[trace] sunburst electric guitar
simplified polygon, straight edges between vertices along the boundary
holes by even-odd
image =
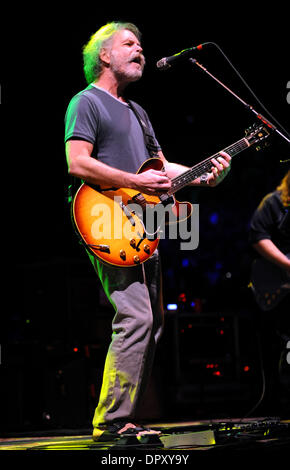
[[[160,196],[149,196],[132,189],[124,188],[97,187],[86,183],[82,184],[76,193],[72,205],[72,216],[75,227],[87,249],[88,249],[101,260],[112,265],[124,267],[135,266],[147,260],[154,252],[158,246],[160,239],[160,235],[166,223],[177,223],[185,220],[192,215],[193,205],[188,202],[179,203],[174,196],[176,192],[186,186],[206,172],[210,172],[212,167],[211,159],[219,157],[218,153],[192,167],[173,179],[170,190]],[[232,157],[251,146],[258,144],[270,135],[268,130],[262,125],[248,130],[245,137],[223,150]],[[164,170],[162,160],[158,158],[150,158],[143,163],[137,173],[141,173],[150,169]]]

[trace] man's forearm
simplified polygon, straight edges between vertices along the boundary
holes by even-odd
[[[130,188],[151,195],[166,191],[170,188],[171,184],[170,180],[163,172],[151,169],[137,174],[124,171],[111,167],[89,156],[80,154],[80,156],[76,155],[68,155],[68,166],[70,174],[83,180],[87,183],[101,185],[102,187],[111,186],[119,188]]]
[[[72,175],[84,180],[88,183],[107,186],[126,187],[132,187],[133,174],[111,167],[95,159],[85,156],[80,157],[82,158],[74,158],[69,168],[69,173]]]
[[[290,261],[285,254],[282,253],[273,242],[269,239],[263,239],[252,245],[256,250],[260,254],[267,259],[287,271],[290,271]]]

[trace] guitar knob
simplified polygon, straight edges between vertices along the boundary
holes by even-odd
[[[130,243],[131,247],[135,248],[136,246],[136,241],[133,237],[131,240],[130,238]]]
[[[133,259],[135,264],[139,264],[140,263],[140,259],[138,255],[135,255]]]
[[[120,258],[124,260],[126,259],[126,254],[125,250],[121,249],[123,250],[120,250]]]
[[[145,244],[143,248],[146,253],[149,254],[150,252],[150,246],[147,244]]]

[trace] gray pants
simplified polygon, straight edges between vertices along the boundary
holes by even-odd
[[[133,419],[140,399],[144,393],[151,372],[155,349],[163,328],[163,310],[161,276],[160,259],[157,251],[142,265],[131,267],[116,267],[101,263],[97,258],[90,256],[108,298],[115,309],[115,313],[112,324],[112,339],[108,351],[105,363],[103,378],[99,401],[93,420],[93,426],[98,427],[120,419],[129,421]]]

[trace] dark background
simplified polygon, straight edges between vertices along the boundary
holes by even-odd
[[[198,44],[211,41],[218,44],[262,102],[283,126],[289,129],[289,106],[287,99],[289,41],[283,33],[280,13],[280,37],[275,29],[275,13],[262,21],[258,12],[231,18],[209,7],[202,12],[182,10],[157,13],[151,5],[139,5],[140,12],[79,7],[61,14],[57,9],[31,11],[26,7],[7,16],[10,26],[5,36],[1,91],[3,169],[11,223],[2,252],[9,254],[7,294],[10,298],[3,309],[1,351],[1,420],[4,432],[44,428],[89,426],[98,395],[104,358],[110,335],[111,308],[104,298],[97,279],[82,248],[73,234],[65,198],[68,181],[63,140],[65,110],[72,96],[86,86],[82,70],[82,47],[99,27],[112,20],[132,21],[144,33],[142,42],[147,64],[142,80],[130,86],[127,95],[147,110],[164,153],[168,160],[191,166],[243,137],[245,129],[257,121],[253,114],[195,66],[185,62],[163,73],[156,69],[157,60]],[[248,286],[253,253],[248,243],[249,221],[261,198],[277,186],[290,166],[279,161],[289,159],[289,146],[279,137],[273,136],[270,147],[257,152],[253,147],[234,158],[229,176],[218,188],[183,190],[176,198],[200,204],[200,239],[198,248],[192,252],[180,251],[178,241],[161,241],[164,283],[164,304],[178,303],[178,311],[168,313],[165,332],[160,345],[148,398],[149,406],[144,405],[141,417],[149,419],[189,419],[246,414],[259,399],[262,387],[259,354],[256,338],[256,308]],[[213,45],[196,55],[197,60],[258,111],[271,118],[246,88],[217,49]]]

